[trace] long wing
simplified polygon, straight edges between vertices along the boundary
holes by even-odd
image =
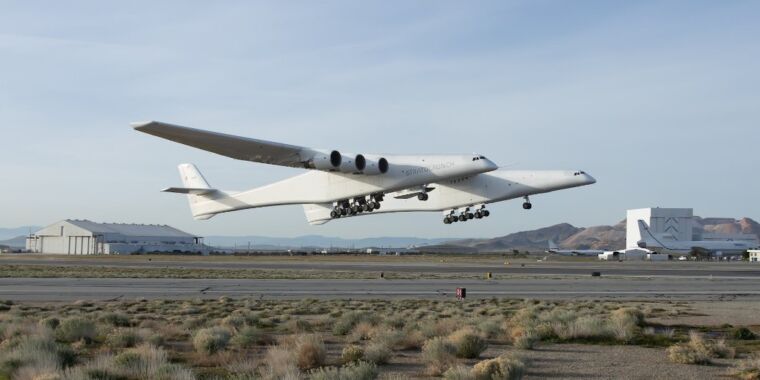
[[[304,168],[308,159],[315,154],[313,150],[308,148],[285,144],[249,138],[179,126],[155,121],[131,124],[135,130],[176,142],[236,159],[283,166]]]

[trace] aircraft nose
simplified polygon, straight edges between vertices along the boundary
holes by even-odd
[[[586,183],[589,184],[593,184],[597,182],[596,179],[588,174],[584,174],[583,176]]]
[[[483,160],[489,170],[494,170],[498,169],[498,165],[489,159],[484,159],[486,160]]]

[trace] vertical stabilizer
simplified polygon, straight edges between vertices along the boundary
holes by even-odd
[[[183,191],[174,191],[177,192],[183,192],[187,194],[189,205],[192,213],[195,219],[204,220],[211,218],[214,214],[198,215],[198,203],[208,199],[208,196],[218,192],[217,190],[211,188],[206,180],[194,164],[185,163],[178,166],[181,179],[184,187]]]
[[[548,242],[549,250],[555,251],[559,249],[559,248],[554,241],[550,239]]]
[[[178,167],[183,185],[187,188],[210,189],[211,188],[206,180],[194,164],[185,163],[178,166]]]

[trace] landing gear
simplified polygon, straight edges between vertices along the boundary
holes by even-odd
[[[525,196],[524,199],[525,201],[522,206],[523,206],[523,209],[528,210],[532,209],[532,204],[530,201],[528,196]]]
[[[489,216],[490,212],[485,209],[485,205],[480,205],[475,211],[471,211],[469,207],[462,209],[455,209],[448,212],[444,214],[443,220],[444,224],[449,224],[459,222],[465,222],[469,220],[476,219],[481,219]]]
[[[380,209],[380,205],[384,198],[383,193],[375,193],[377,194],[372,194],[366,197],[357,197],[352,200],[343,200],[336,202],[329,216],[334,219],[350,215],[353,216],[365,212],[371,212],[375,210]]]
[[[427,193],[421,193],[417,195],[418,199],[418,200],[423,201],[427,201],[429,197]]]

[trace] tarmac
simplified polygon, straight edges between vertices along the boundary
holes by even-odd
[[[612,276],[651,277],[695,277],[708,278],[712,277],[760,279],[760,264],[729,262],[650,262],[640,261],[618,262],[601,262],[531,261],[515,262],[505,266],[503,262],[479,263],[443,262],[415,262],[412,257],[404,258],[410,261],[316,261],[304,256],[302,261],[284,260],[265,261],[259,260],[201,260],[197,261],[183,260],[173,260],[169,257],[151,258],[131,257],[127,260],[63,256],[58,258],[48,256],[36,258],[14,257],[0,257],[0,265],[33,265],[147,268],[222,269],[300,270],[392,272],[417,273],[451,273],[482,274],[489,272],[497,274],[566,276],[586,276],[596,271]]]
[[[708,301],[737,299],[746,300],[760,300],[760,265],[730,262],[596,262],[524,261],[505,264],[497,261],[471,263],[416,261],[412,258],[359,261],[354,258],[346,260],[310,260],[306,256],[302,261],[236,258],[191,260],[166,257],[95,258],[81,257],[7,257],[0,257],[0,265],[35,265],[91,267],[94,272],[100,267],[150,268],[302,270],[425,273],[444,274],[441,279],[389,280],[380,278],[369,280],[308,279],[179,279],[161,278],[149,279],[127,278],[0,278],[0,299],[38,301],[104,300],[127,298],[165,299],[234,297],[279,298],[420,298],[453,297],[457,288],[466,288],[468,298],[486,298],[495,297],[553,299],[678,300]],[[501,275],[492,280],[479,279],[445,278],[445,273],[486,274]],[[601,276],[591,277],[592,272],[600,272]]]
[[[158,299],[217,298],[223,296],[275,299],[312,298],[453,298],[457,287],[467,288],[467,298],[486,298],[495,297],[544,299],[677,300],[703,301],[740,299],[745,300],[760,300],[760,281],[754,279],[698,278],[588,278],[547,279],[543,278],[520,278],[504,280],[473,280],[451,279],[421,280],[275,280],[253,279],[196,279],[68,278],[0,278],[0,299],[24,301],[60,301],[133,299],[137,298]]]

